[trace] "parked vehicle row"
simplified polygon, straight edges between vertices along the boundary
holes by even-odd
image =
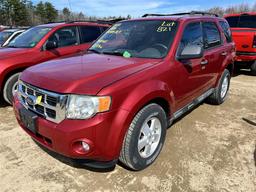
[[[236,56],[237,54],[236,61],[237,61],[236,66],[237,67],[245,68],[250,69],[252,74],[256,76],[256,13],[242,13],[238,14],[234,14],[226,15],[225,17],[227,21],[228,21],[232,31],[234,41],[236,44]]]
[[[92,42],[98,38],[110,25],[108,24],[103,24],[95,22],[70,22],[68,23],[54,23],[37,26],[29,29],[10,42],[4,49],[0,49],[0,60],[1,64],[0,71],[0,89],[5,101],[11,104],[12,102],[13,95],[17,88],[17,83],[21,72],[28,67],[50,60],[65,56],[82,52],[89,48]]]
[[[2,30],[4,31],[0,32],[0,47],[4,47],[6,46],[13,40],[18,36],[26,30],[22,29],[5,29],[7,30]]]
[[[39,144],[51,150],[75,160],[86,160],[85,164],[94,167],[107,167],[115,165],[118,160],[132,170],[142,170],[154,162],[162,149],[165,139],[166,129],[177,119],[203,101],[212,104],[218,105],[223,103],[227,97],[232,73],[235,66],[243,62],[255,76],[256,68],[256,19],[256,13],[247,13],[227,15],[225,19],[210,13],[193,11],[188,13],[168,14],[145,14],[143,18],[117,22],[111,27],[112,23],[99,22],[80,22],[52,23],[33,27],[25,31],[16,29],[0,31],[0,38],[3,42],[4,48],[0,49],[0,90],[5,101],[13,104],[16,117],[21,127]]]
[[[41,145],[51,150],[75,160],[87,159],[86,164],[95,167],[107,167],[115,165],[118,160],[131,169],[136,170],[141,170],[152,164],[159,155],[164,144],[167,127],[175,120],[205,100],[209,103],[217,105],[222,104],[227,97],[235,58],[235,45],[232,40],[229,26],[226,20],[209,13],[196,12],[166,15],[156,14],[147,14],[142,18],[118,22],[105,32],[91,45],[90,43],[109,26],[96,24],[90,24],[93,30],[88,30],[88,24],[76,23],[43,25],[29,30],[10,43],[8,48],[3,50],[6,59],[3,66],[20,66],[19,70],[9,74],[4,72],[5,80],[1,79],[4,89],[4,97],[8,102],[12,102],[12,93],[17,89],[13,100],[14,110],[18,122],[25,132]],[[48,62],[30,67],[20,74],[23,69],[30,66],[48,60]],[[18,85],[15,84],[19,77]],[[87,52],[82,51],[89,48]]]

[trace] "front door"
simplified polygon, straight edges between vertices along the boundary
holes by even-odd
[[[183,107],[189,103],[195,98],[199,96],[203,93],[202,88],[205,83],[205,79],[202,75],[203,73],[202,66],[203,58],[199,58],[195,59],[191,59],[181,60],[175,62],[176,68],[175,66],[175,71],[170,72],[177,77],[175,82],[171,82],[172,86],[171,86],[174,90],[176,101],[177,99],[176,108],[177,110]],[[202,26],[200,21],[196,22],[188,23],[185,27],[177,52],[178,55],[183,51],[186,46],[193,45],[199,45],[203,48],[203,35]]]
[[[46,50],[44,54],[46,59],[48,60],[72,54],[81,51],[80,49],[80,45],[78,32],[78,28],[75,26],[71,26],[69,27],[65,27],[58,30],[52,35],[50,37],[48,40],[49,41],[56,42],[58,48],[50,50]]]

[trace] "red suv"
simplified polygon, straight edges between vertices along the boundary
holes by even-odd
[[[234,14],[226,15],[225,17],[229,24],[231,28],[234,41],[236,44],[236,50],[237,58],[236,56],[237,65],[240,67],[247,68],[251,69],[252,74],[256,76],[256,12],[252,12],[250,13],[246,13]]]
[[[55,23],[37,26],[28,30],[10,42],[7,48],[0,49],[0,60],[1,64],[0,71],[0,90],[6,102],[12,103],[13,94],[16,90],[18,78],[21,72],[28,67],[42,62],[83,51],[90,47],[91,43],[99,37],[109,26],[109,25],[90,22],[71,22],[67,23]]]
[[[163,146],[167,129],[173,121],[181,116],[206,99],[211,103],[217,105],[223,103],[227,96],[235,53],[234,43],[230,39],[229,28],[222,27],[226,20],[215,16],[210,16],[203,12],[193,12],[173,15],[146,15],[142,18],[119,22],[107,31],[90,47],[87,54],[83,54],[44,63],[27,69],[20,77],[18,92],[15,96],[14,103],[15,114],[20,125],[33,139],[49,149],[73,159],[87,159],[90,166],[109,166],[115,164],[118,159],[128,167],[135,170],[141,170],[153,163],[159,154]]]

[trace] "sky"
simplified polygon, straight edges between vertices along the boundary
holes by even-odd
[[[189,11],[194,10],[204,10],[216,6],[220,6],[225,8],[229,6],[243,3],[247,3],[253,5],[256,1],[256,0],[46,0],[53,4],[58,10],[62,10],[65,7],[71,8],[73,12],[82,12],[89,16],[97,16],[101,17],[108,16],[126,16],[129,14],[135,17],[140,16],[146,13],[173,13]],[[41,0],[31,0],[35,3],[37,3]],[[70,1],[70,6],[68,5]]]

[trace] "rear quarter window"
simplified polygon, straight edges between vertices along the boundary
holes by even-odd
[[[226,21],[220,21],[219,23],[224,33],[225,37],[228,43],[229,41],[229,43],[232,42],[232,35],[229,25]]]

